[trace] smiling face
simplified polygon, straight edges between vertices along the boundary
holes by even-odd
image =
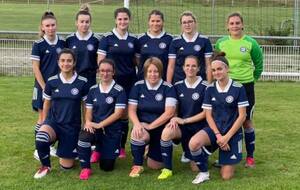
[[[163,24],[164,24],[163,20],[160,15],[158,15],[152,14],[149,19],[148,22],[149,29],[150,33],[158,34],[159,33],[163,30]]]
[[[184,64],[183,69],[187,78],[189,78],[196,77],[199,70],[199,67],[196,59],[195,61],[195,58],[193,58],[189,57],[191,58],[186,58]]]
[[[147,69],[146,75],[146,79],[149,83],[152,87],[153,86],[157,85],[161,78],[159,70],[154,64],[150,64],[148,68]]]
[[[75,65],[74,59],[72,55],[73,54],[67,53],[62,53],[60,56],[58,61],[59,67],[62,73],[73,73]]]
[[[104,62],[99,65],[99,74],[100,80],[101,82],[110,83],[113,79],[114,73],[114,69],[112,65],[108,63],[107,63]]]
[[[228,30],[230,35],[236,37],[241,37],[243,33],[243,28],[244,26],[242,21],[240,17],[238,16],[233,16],[228,18],[227,27]]]
[[[42,31],[44,31],[45,35],[49,37],[54,37],[56,34],[56,29],[57,27],[56,20],[52,18],[48,18],[43,20],[42,19],[41,26]]]
[[[228,66],[222,62],[220,61],[213,61],[211,65],[212,70],[212,74],[214,78],[215,79],[219,81],[221,81],[228,78]]]
[[[119,12],[116,17],[115,19],[116,27],[121,30],[123,31],[128,30],[130,19],[128,14],[124,12]]]
[[[76,24],[78,32],[82,33],[84,34],[88,32],[90,27],[91,21],[90,16],[88,15],[80,14],[79,16],[78,14],[78,19],[77,19],[75,24]]]
[[[183,33],[189,34],[193,34],[196,30],[196,22],[192,16],[182,16],[181,21],[181,29]]]

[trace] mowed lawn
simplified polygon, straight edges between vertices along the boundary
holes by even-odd
[[[256,153],[257,167],[254,169],[246,169],[243,167],[244,161],[238,165],[236,175],[233,180],[225,182],[220,179],[219,170],[210,166],[211,176],[211,180],[197,187],[191,183],[196,174],[190,171],[188,164],[179,163],[181,146],[175,148],[174,163],[174,176],[168,180],[164,181],[158,181],[157,178],[159,171],[152,171],[147,168],[140,178],[133,179],[128,177],[132,161],[129,151],[126,160],[118,160],[115,171],[107,173],[100,171],[97,165],[93,165],[93,176],[87,181],[79,181],[78,176],[80,170],[78,162],[72,171],[66,172],[60,170],[58,164],[58,158],[52,158],[52,172],[45,178],[38,180],[34,180],[33,176],[39,166],[39,162],[33,158],[34,142],[33,127],[37,115],[31,111],[31,96],[32,92],[33,78],[29,77],[0,77],[0,128],[0,189],[36,189],[40,190],[45,189],[49,190],[70,189],[75,190],[102,189],[157,189],[204,189],[229,189],[227,190],[238,189],[244,190],[251,189],[300,189],[299,179],[300,175],[300,160],[298,159],[300,154],[300,146],[299,142],[300,130],[299,131],[300,121],[299,112],[300,102],[298,97],[300,93],[300,87],[299,83],[280,82],[258,82],[256,85],[257,103],[255,115],[255,123],[257,127],[257,148]],[[210,164],[214,161],[216,155],[210,158]]]

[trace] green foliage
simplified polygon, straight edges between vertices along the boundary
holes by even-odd
[[[271,26],[266,28],[265,36],[289,36],[293,33],[294,27],[293,23],[288,20],[289,21],[284,21],[283,23],[276,28],[272,25]],[[287,45],[291,43],[289,40],[275,39],[270,39],[269,42],[274,45]]]
[[[211,180],[199,186],[195,186],[191,182],[197,173],[191,172],[188,165],[179,162],[181,151],[181,146],[175,147],[174,164],[174,175],[170,180],[162,181],[156,180],[160,172],[148,169],[137,179],[130,179],[128,175],[132,162],[130,152],[125,160],[117,160],[116,170],[112,172],[103,172],[99,170],[97,165],[93,165],[93,176],[87,181],[79,181],[78,177],[79,173],[79,163],[71,172],[64,172],[59,169],[57,158],[52,158],[52,172],[46,177],[40,180],[34,180],[33,176],[40,164],[33,159],[34,141],[33,126],[38,116],[32,112],[30,106],[33,82],[33,79],[29,77],[17,78],[19,77],[0,77],[0,111],[1,115],[0,120],[0,180],[0,189],[11,190],[27,189],[34,190],[60,190],[73,189],[71,190],[118,189],[169,189],[173,190],[186,189],[196,189],[209,190],[213,189],[232,190],[259,190],[300,189],[299,179],[300,173],[299,169],[300,165],[299,157],[300,153],[300,144],[298,143],[300,134],[300,130],[297,129],[300,124],[299,112],[300,102],[295,96],[300,93],[300,85],[296,83],[257,82],[256,87],[256,101],[255,122],[257,138],[256,143],[257,144],[255,156],[257,161],[257,167],[254,169],[246,169],[243,167],[244,161],[237,166],[235,178],[230,181],[225,182],[220,179],[219,170],[210,166]],[[209,162],[211,163],[217,158],[215,153]],[[130,151],[128,145],[126,150]]]

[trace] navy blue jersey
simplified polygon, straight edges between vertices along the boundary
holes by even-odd
[[[225,135],[229,131],[236,120],[239,114],[238,109],[240,107],[246,107],[249,105],[244,87],[239,83],[235,82],[230,79],[225,89],[223,90],[219,87],[218,82],[215,82],[206,89],[205,98],[203,102],[202,108],[212,110],[212,116],[221,134]]]
[[[34,42],[32,49],[31,58],[29,59],[39,61],[40,65],[40,70],[43,78],[45,82],[47,81],[49,77],[55,75],[59,72],[58,61],[58,55],[60,51],[64,48],[65,48],[65,41],[59,37],[57,35],[54,41],[55,42],[50,42],[47,38],[45,35],[44,37],[39,40]]]
[[[75,73],[70,81],[67,81],[63,78],[62,74],[58,74],[49,78],[46,84],[43,96],[46,100],[51,100],[50,109],[47,118],[59,124],[81,124],[81,102],[86,99],[88,92],[87,83],[87,79],[78,75]]]
[[[184,80],[177,82],[174,86],[176,91],[178,102],[178,116],[182,118],[187,118],[195,115],[198,114],[203,111],[202,106],[206,88],[208,84],[207,82],[203,80],[200,76],[195,83],[191,86],[186,80]],[[201,121],[193,123],[187,125],[192,126],[194,126],[198,128],[202,128],[206,126],[207,126],[206,120]]]
[[[116,84],[114,80],[111,85],[106,92],[103,90],[100,84],[95,85],[90,88],[86,102],[86,108],[88,109],[92,109],[93,111],[92,117],[92,121],[98,123],[104,120],[114,113],[115,109],[116,108],[125,109],[126,107],[127,101],[126,94],[124,90],[121,86],[117,84]]]
[[[144,79],[144,75],[143,70],[144,63],[149,57],[153,57],[153,56],[158,58],[162,61],[163,65],[163,74],[162,76],[163,80],[166,80],[166,76],[168,61],[169,47],[172,40],[172,36],[163,31],[160,35],[156,36],[153,36],[150,34],[148,32],[139,37],[138,42],[140,53],[138,54],[139,58],[138,73],[138,80],[140,80]]]
[[[169,58],[176,58],[174,74],[173,78],[173,82],[176,82],[184,79],[185,78],[185,74],[183,70],[183,66],[185,58],[190,55],[196,56],[199,60],[200,66],[200,70],[198,74],[199,75],[205,80],[206,80],[206,69],[205,58],[207,57],[211,57],[213,51],[211,43],[209,39],[205,36],[201,35],[198,33],[196,33],[191,41],[188,41],[184,34],[176,38],[174,38],[170,46],[169,53]]]
[[[89,33],[86,37],[82,38],[79,34],[78,32],[77,32],[70,35],[66,38],[66,46],[74,51],[76,55],[76,70],[78,74],[90,72],[91,73],[96,73],[97,67],[98,67],[97,60],[97,52],[99,44],[99,36],[94,34],[95,33],[89,32]]]
[[[140,122],[151,123],[163,114],[166,106],[176,106],[176,93],[174,87],[168,83],[161,80],[158,85],[152,88],[144,79],[140,81],[136,82],[131,91],[130,94],[128,103],[133,105],[137,105],[137,115]]]
[[[136,74],[135,66],[134,61],[137,51],[138,51],[137,38],[132,35],[127,33],[123,38],[117,33],[115,29],[113,29],[113,31],[106,34],[101,38],[99,45],[98,54],[101,54],[106,56],[106,58],[111,58],[109,59],[115,60],[114,61],[116,65],[116,75],[119,76],[135,76]]]

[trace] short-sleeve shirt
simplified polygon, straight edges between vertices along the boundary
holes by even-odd
[[[83,77],[78,75],[75,73],[71,80],[67,81],[63,78],[62,74],[58,74],[49,78],[46,84],[43,96],[46,100],[51,100],[50,109],[47,118],[59,124],[81,124],[81,102],[86,100],[88,92],[87,79]]]
[[[223,91],[222,90],[219,85],[218,82],[214,82],[212,85],[208,86],[206,91],[205,96],[202,107],[204,109],[212,110],[212,116],[221,134],[226,134],[231,128],[234,123],[238,117],[239,113],[238,108],[241,107],[245,107],[249,106],[249,105],[244,87],[241,84],[230,79],[227,85]]]

